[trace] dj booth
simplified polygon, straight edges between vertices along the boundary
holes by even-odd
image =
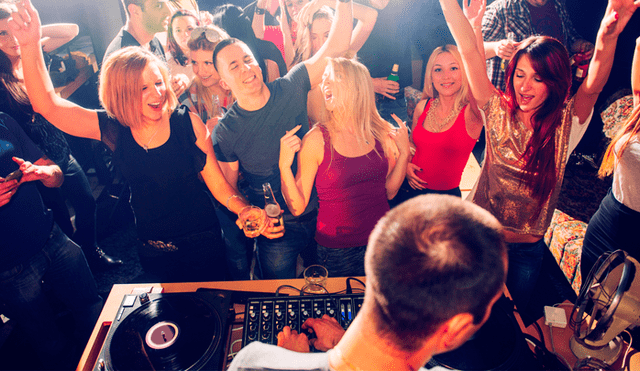
[[[331,295],[299,296],[299,290],[306,284],[303,279],[220,282],[145,284],[114,284],[76,370],[175,369],[188,369],[224,370],[233,354],[237,353],[243,345],[256,341],[275,344],[277,333],[286,325],[298,330],[306,318],[327,314],[337,319],[344,328],[348,327],[362,305],[363,297],[362,285],[354,280],[350,281],[351,292],[347,293],[347,278],[328,278],[326,289]],[[532,332],[532,326],[525,329],[510,300],[504,296],[493,308],[490,318],[474,337],[457,350],[437,356],[427,366],[440,365],[454,369],[510,370],[541,369],[523,334]],[[548,343],[551,337],[557,339],[555,347],[572,365],[575,359],[568,348],[569,329],[555,329],[552,336],[545,327],[543,317],[539,322],[544,329],[547,348],[551,349]],[[631,357],[631,370],[637,369],[638,360]],[[280,288],[280,297],[275,292]],[[357,278],[366,283],[364,277]],[[286,285],[296,288],[282,288]]]
[[[173,322],[152,318],[166,316],[166,306],[176,308],[175,301],[183,303],[183,307],[176,310],[195,311],[190,317],[204,318],[203,328],[219,329],[219,322],[209,320],[210,316],[202,314],[202,307],[217,306],[216,301],[230,300],[216,295],[216,290],[246,293],[240,296],[243,303],[249,298],[262,294],[272,298],[280,286],[287,285],[300,289],[306,284],[302,278],[290,280],[269,280],[218,282],[127,284],[114,285],[107,299],[76,370],[100,370],[100,361],[109,358],[109,353],[117,353],[119,358],[125,351],[124,357],[134,357],[137,352],[128,350],[136,347],[129,344],[132,337],[145,337],[147,333],[121,337],[120,333],[129,334],[140,327],[140,322],[157,323]],[[214,345],[226,353],[238,352],[244,331],[227,331],[228,339],[221,339]],[[346,288],[346,278],[329,278],[325,286],[328,292],[333,293],[343,292]],[[236,323],[245,321],[243,313],[249,308],[247,304],[231,304],[236,314]],[[177,321],[186,336],[193,337],[193,333],[189,333],[193,324],[184,320],[185,316],[178,315],[182,320]],[[159,325],[158,330],[159,336],[175,336],[174,329],[170,324],[166,326]],[[295,289],[280,289],[281,296],[286,299],[288,295],[299,295]],[[362,294],[361,285],[356,281],[352,281],[353,291]],[[227,313],[216,316],[225,322]],[[105,364],[104,370],[118,369]],[[123,369],[136,369],[137,367],[128,365]],[[234,343],[233,349],[227,349],[230,343]],[[267,333],[261,329],[260,337]],[[206,335],[196,333],[195,338]],[[110,345],[117,345],[119,349],[113,349]],[[226,326],[232,326],[231,321],[227,321]],[[365,282],[365,277],[358,277],[361,281]],[[185,293],[181,296],[173,297],[178,293]],[[195,341],[196,345],[201,345],[202,341]],[[330,312],[331,307],[322,309]],[[114,332],[118,335],[113,342]],[[199,302],[204,298],[204,306]],[[242,329],[242,324],[234,327]],[[342,299],[346,295],[339,295]],[[341,310],[338,307],[332,310]],[[142,303],[146,300],[149,304]]]

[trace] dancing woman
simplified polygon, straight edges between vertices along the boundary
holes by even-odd
[[[165,65],[151,53],[139,47],[126,47],[112,54],[102,65],[99,96],[106,111],[87,110],[57,96],[46,72],[40,46],[40,23],[38,15],[29,0],[25,0],[13,17],[11,26],[22,48],[26,87],[35,111],[40,113],[55,126],[69,134],[102,141],[114,151],[114,161],[129,183],[131,190],[131,205],[135,214],[138,237],[142,243],[138,251],[145,272],[161,282],[222,280],[225,276],[224,249],[213,204],[198,176],[200,175],[215,198],[236,214],[248,203],[226,181],[218,165],[205,127],[197,115],[189,113],[186,109],[176,109],[177,100],[172,90],[167,88],[169,76]],[[267,228],[263,233],[270,237],[281,237],[281,228]]]
[[[632,0],[610,0],[597,36],[595,51],[587,77],[572,98],[568,97],[571,80],[571,72],[568,54],[562,43],[550,37],[531,37],[523,41],[509,63],[507,70],[507,89],[504,94],[494,88],[487,76],[484,57],[477,46],[477,36],[456,0],[440,0],[445,18],[460,51],[473,96],[486,115],[486,157],[480,176],[470,196],[473,201],[493,213],[504,226],[506,239],[509,244],[509,270],[507,285],[518,307],[524,311],[538,277],[545,247],[543,236],[550,223],[558,199],[567,159],[586,129],[598,96],[609,76],[618,37],[640,3]],[[472,23],[484,13],[485,0],[472,0],[466,11]]]
[[[396,130],[380,117],[376,109],[372,80],[365,66],[358,62],[343,58],[330,59],[324,74],[321,87],[330,116],[329,120],[317,125],[305,135],[302,141],[295,135],[300,126],[288,132],[281,139],[279,168],[281,172],[282,191],[289,208],[294,215],[298,215],[307,207],[314,184],[318,194],[319,204],[315,238],[318,244],[319,262],[328,269],[330,276],[364,275],[364,255],[368,237],[376,223],[389,209],[388,200],[395,196],[403,180],[409,154],[408,130],[402,121],[397,120],[400,128]],[[294,178],[291,168],[295,154],[300,151],[297,174]]]
[[[634,103],[634,108],[630,116],[621,126],[618,132],[608,147],[598,174],[602,178],[613,174],[613,185],[601,203],[598,209],[589,222],[584,239],[581,257],[581,270],[584,281],[597,260],[603,253],[620,249],[625,250],[636,259],[640,259],[640,251],[637,240],[637,228],[640,224],[640,38],[637,38],[632,67],[632,84]]]
[[[481,132],[483,124],[480,112],[471,94],[460,54],[455,45],[445,45],[435,49],[427,62],[422,99],[416,106],[413,117],[412,138],[415,149],[415,153],[407,167],[405,183],[394,200],[397,204],[421,194],[438,193],[461,196],[459,185],[470,154]]]

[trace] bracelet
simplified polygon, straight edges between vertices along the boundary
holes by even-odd
[[[262,8],[256,7],[255,10],[255,14],[262,15],[264,15],[266,11],[267,10]]]
[[[226,206],[228,210],[229,208],[229,204],[231,199],[235,197],[240,199],[241,197],[237,194],[233,194],[228,197],[226,201]]]
[[[347,3],[351,1],[352,0],[339,0],[339,2],[343,3]]]

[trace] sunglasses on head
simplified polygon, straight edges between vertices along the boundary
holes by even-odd
[[[209,27],[205,26],[199,26],[194,28],[190,35],[190,40],[196,40],[204,35],[207,40],[212,43],[218,42],[223,38],[218,31]]]

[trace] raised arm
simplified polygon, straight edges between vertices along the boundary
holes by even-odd
[[[311,84],[311,86],[315,86],[321,81],[321,77],[326,66],[326,57],[338,57],[344,55],[349,49],[353,29],[352,0],[336,0],[335,4],[336,16],[333,23],[327,40],[317,53],[308,60],[303,62],[306,66]]]
[[[323,158],[323,151],[324,141],[321,133],[319,129],[315,128],[308,132],[301,141],[295,134],[300,128],[300,124],[297,127],[289,131],[281,138],[279,166],[281,175],[281,181],[282,193],[289,209],[294,216],[301,215],[307,207],[314,184],[318,168]],[[295,177],[292,172],[291,167],[296,152],[299,152],[297,173]]]
[[[258,39],[263,39],[264,37],[265,26],[264,25],[265,14],[267,10],[266,9],[268,5],[266,0],[258,0],[256,3],[254,12],[252,20],[252,28],[255,35]]]
[[[357,3],[353,3],[353,17],[358,20],[358,22],[353,30],[348,55],[350,57],[356,54],[365,43],[372,31],[377,20],[378,13],[376,9]]]
[[[42,54],[40,20],[37,12],[29,0],[24,0],[18,7],[18,13],[13,13],[9,24],[20,45],[23,65],[25,84],[29,98],[34,110],[39,113],[55,126],[66,133],[76,136],[100,140],[100,133],[97,112],[85,109],[60,97],[56,94],[46,68]]]
[[[631,84],[633,92],[634,108],[640,104],[640,37],[636,39],[636,44],[633,59],[632,65],[631,80]]]
[[[590,63],[587,77],[576,93],[574,106],[575,112],[581,124],[585,122],[589,116],[599,95],[607,81],[611,71],[616,47],[619,35],[622,31],[637,8],[640,7],[640,0],[609,0],[609,2],[597,34],[593,57]]]
[[[42,26],[42,45],[45,52],[50,52],[65,44],[75,38],[79,32],[79,28],[77,24],[67,23],[61,23],[57,24],[51,24]]]
[[[479,107],[483,107],[488,101],[493,94],[494,89],[486,73],[486,66],[484,56],[482,52],[478,50],[477,40],[473,29],[456,0],[439,0],[448,26],[460,51],[472,94],[475,96]],[[471,7],[478,6],[474,3],[483,1],[484,0],[471,0]]]

